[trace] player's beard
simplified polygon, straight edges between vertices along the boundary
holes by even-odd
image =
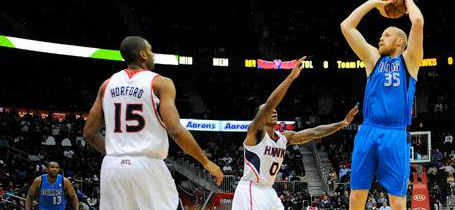
[[[396,49],[394,49],[395,44],[392,45],[391,43],[392,46],[388,46],[384,45],[381,47],[379,47],[379,54],[382,56],[389,56],[393,54]]]
[[[390,55],[390,51],[392,51],[384,46],[383,46],[379,48],[379,53],[381,56],[385,56]]]

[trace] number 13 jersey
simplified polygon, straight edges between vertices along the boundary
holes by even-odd
[[[158,111],[160,100],[155,94],[153,88],[153,83],[159,75],[148,70],[139,70],[133,71],[123,70],[114,74],[108,81],[105,86],[102,102],[106,127],[106,155],[143,155],[153,157],[159,159],[165,159],[168,152],[168,136],[164,125],[160,118]]]
[[[276,176],[280,169],[286,152],[287,140],[285,136],[280,133],[275,131],[278,138],[275,140],[271,138],[266,131],[264,138],[257,145],[253,146],[246,146],[244,143],[244,171],[243,176],[241,180],[246,181],[251,181],[257,185],[266,186],[271,186],[274,184]]]

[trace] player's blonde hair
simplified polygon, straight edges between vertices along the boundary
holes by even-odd
[[[403,42],[402,49],[405,50],[407,46],[407,34],[401,29],[397,27],[392,26],[388,28],[394,29],[393,30],[397,36],[401,39],[403,39]]]

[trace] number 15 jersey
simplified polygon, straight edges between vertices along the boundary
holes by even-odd
[[[263,186],[271,186],[274,184],[276,176],[280,169],[286,152],[287,140],[285,136],[280,133],[275,131],[278,137],[276,140],[272,139],[266,131],[264,138],[257,145],[253,146],[246,146],[244,143],[244,171],[243,176],[241,180],[246,181],[251,181],[256,184]]]
[[[123,70],[116,73],[110,78],[105,87],[102,103],[106,128],[106,155],[143,155],[153,157],[159,159],[165,159],[168,152],[168,136],[164,125],[161,121],[157,108],[159,107],[160,100],[155,94],[153,88],[153,84],[155,80],[159,75],[148,70],[141,70],[131,71]]]

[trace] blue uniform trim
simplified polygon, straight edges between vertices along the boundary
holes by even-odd
[[[255,153],[251,152],[247,149],[245,147],[245,157],[248,162],[251,163],[258,173],[260,172],[260,159]]]
[[[367,125],[373,127],[381,128],[384,129],[401,130],[407,130],[407,126],[392,126],[379,124],[367,122],[363,122],[362,125]]]
[[[401,63],[403,64],[406,74],[407,90],[408,92],[410,87],[409,84],[410,86],[409,80],[410,82],[411,75],[409,73],[407,66],[405,62],[404,57],[403,55],[400,55]]]
[[[378,66],[383,57],[381,56],[376,62],[376,63],[371,73],[369,74],[367,79],[370,80],[371,80],[372,77],[374,73],[375,73]]]

